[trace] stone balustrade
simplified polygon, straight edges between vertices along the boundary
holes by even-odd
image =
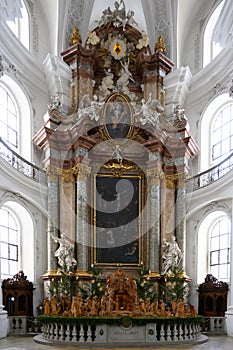
[[[186,343],[190,344],[207,341],[207,337],[202,336],[200,330],[200,323],[196,321],[188,321],[185,319],[173,319],[171,323],[166,320],[162,321],[162,320],[151,322],[151,320],[144,324],[133,324],[131,318],[127,319],[127,323],[122,322],[122,324],[100,324],[102,323],[95,324],[91,321],[89,325],[86,321],[83,324],[80,318],[80,322],[74,322],[75,318],[70,318],[70,322],[63,323],[55,320],[54,322],[42,323],[42,333],[35,338],[36,341],[49,344],[58,343],[89,343],[93,345],[96,344],[128,343],[133,344],[150,344],[177,343]]]

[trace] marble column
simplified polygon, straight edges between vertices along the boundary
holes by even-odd
[[[63,170],[62,173],[62,180],[60,188],[60,231],[64,233],[73,241],[75,241],[76,237],[75,236],[75,205],[76,207],[75,198],[75,180],[73,168],[68,170]]]
[[[90,236],[90,230],[88,229],[89,223],[88,225],[87,208],[87,198],[88,200],[87,185],[88,175],[90,174],[91,168],[85,165],[79,164],[74,169],[77,176],[76,179],[76,198],[77,196],[76,203],[77,208],[76,219],[76,231],[77,253],[77,263],[78,261],[77,270],[80,271],[84,271],[84,272],[88,270],[88,250],[90,243],[89,234]]]
[[[57,243],[53,240],[52,235],[58,238],[59,226],[59,214],[58,216],[59,210],[59,180],[61,172],[60,169],[50,166],[47,168],[48,186],[48,225],[47,229],[48,235],[47,241],[48,247],[48,273],[50,274],[54,273],[57,269],[58,265],[57,264],[57,259],[54,255],[57,248]]]
[[[168,241],[170,241],[171,236],[175,235],[175,180],[175,175],[165,175],[163,184],[161,187],[161,238],[164,238]]]
[[[182,252],[185,254],[185,248],[186,226],[186,178],[185,174],[178,174],[177,184],[176,195],[176,209],[175,213],[176,227],[175,233],[176,231],[176,236],[177,242]],[[185,261],[185,255],[184,254],[183,256],[181,267],[184,271],[185,267],[184,265]]]
[[[160,216],[161,212],[160,201],[160,171],[157,169],[152,169],[147,171],[147,177],[149,184],[149,206],[150,204],[149,213],[150,213],[149,220],[149,270],[152,272],[159,273],[160,259]]]

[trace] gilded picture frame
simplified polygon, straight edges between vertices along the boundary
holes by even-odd
[[[125,265],[130,265],[139,266],[141,261],[141,221],[140,217],[141,209],[141,202],[142,180],[141,176],[133,175],[125,175],[119,178],[113,176],[109,174],[96,174],[94,180],[94,258],[94,264],[99,265],[114,265],[118,266]]]

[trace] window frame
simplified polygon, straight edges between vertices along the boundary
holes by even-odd
[[[7,95],[7,105],[3,106],[4,110],[5,109],[7,114],[6,118],[6,122],[7,123],[3,122],[6,126],[7,130],[7,138],[5,138],[0,134],[1,137],[8,143],[11,148],[19,153],[20,152],[19,145],[20,145],[19,138],[19,108],[17,100],[8,87],[1,81],[0,82],[0,89],[2,88],[5,92]],[[8,104],[8,98],[10,98],[15,108],[16,115],[15,113],[16,121],[16,129],[12,129],[14,128],[8,123],[8,113],[14,114],[9,111]],[[15,145],[9,140],[8,133],[9,129],[15,131],[16,135],[16,143]],[[1,105],[1,101],[0,103]]]
[[[219,49],[217,53],[214,53],[214,46],[215,42],[213,41],[214,33],[214,29],[221,13],[225,0],[220,0],[213,9],[206,21],[203,31],[202,40],[203,45],[202,46],[202,68],[205,68],[208,64],[212,62],[214,58],[218,56],[222,50],[223,48]],[[212,28],[208,28],[211,26],[211,22],[214,21],[214,16],[216,16],[216,11],[220,11],[218,17],[212,25]],[[208,36],[208,31],[209,31],[209,35]]]
[[[3,229],[2,228],[7,230],[7,236],[4,241],[2,236],[0,236],[0,257],[1,263],[0,265],[2,266],[3,259],[4,260],[8,262],[4,265],[8,267],[7,272],[8,273],[4,273],[1,267],[1,269],[0,273],[1,277],[8,278],[12,277],[18,272],[19,268],[20,261],[19,260],[20,238],[20,226],[18,221],[16,217],[10,209],[3,207],[1,209],[0,207],[0,212],[4,211],[7,212],[8,221],[7,226],[0,223],[0,229]],[[10,231],[13,231],[12,230],[16,232],[17,237],[16,242],[17,240],[17,244],[12,242],[10,239]],[[2,256],[1,250],[2,246],[2,244],[6,244],[7,246],[7,258]],[[10,255],[10,247],[16,247],[16,259],[12,259]],[[16,227],[12,228],[9,224],[9,218],[14,221]],[[12,262],[16,262],[14,267]]]
[[[22,34],[23,30],[24,32],[23,25],[24,27],[23,19],[21,18],[15,18],[15,21],[6,21],[7,26],[14,35],[27,51],[31,52],[31,15],[29,7],[28,1],[22,0],[23,6],[27,14],[26,22],[27,27],[26,29],[27,33],[26,34],[27,38],[25,41]],[[21,15],[22,13],[22,6],[21,9]],[[12,27],[15,26],[15,28]],[[25,16],[24,19],[25,21]]]
[[[230,281],[231,273],[231,223],[230,219],[227,214],[223,214],[218,216],[212,221],[212,222],[209,227],[208,234],[209,243],[208,252],[208,265],[209,273],[213,275],[219,280],[226,281],[224,282],[228,282]],[[228,222],[228,232],[221,233],[221,229],[220,224],[223,220]],[[228,246],[224,248],[221,248],[221,237],[228,235]],[[218,239],[219,247],[218,249],[211,249],[211,240],[216,238]],[[227,276],[223,278],[220,274],[221,266],[223,266],[224,265],[228,266],[227,267]],[[221,264],[221,254],[223,250],[227,250],[227,261],[226,263],[222,262]],[[217,253],[217,263],[211,263],[213,253]],[[218,224],[219,228],[219,231],[217,235],[213,236],[213,231]],[[217,267],[218,273],[215,272]]]

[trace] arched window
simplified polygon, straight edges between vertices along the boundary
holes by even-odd
[[[226,157],[233,148],[233,102],[225,105],[219,110],[213,119],[212,125],[211,140],[212,147],[211,152],[211,157],[213,162],[219,162]]]
[[[0,209],[0,255],[1,259],[0,270],[0,280],[14,275],[21,270],[23,270],[30,280],[34,281],[35,277],[34,266],[35,266],[34,259],[34,244],[35,246],[34,237],[34,225],[29,211],[19,203],[14,201],[7,201]]]
[[[204,32],[203,43],[203,67],[204,67],[208,64],[221,52],[222,48],[217,41],[216,43],[213,38],[214,34],[214,29],[220,14],[225,1],[226,0],[224,0],[220,2],[220,3],[215,9],[209,19]]]
[[[217,164],[227,157],[233,149],[233,103],[227,92],[216,97],[207,107],[202,117],[200,127],[201,140],[200,167],[200,171],[204,171],[213,166]]]
[[[229,281],[230,277],[230,256],[231,236],[230,221],[228,217],[226,215],[217,218],[210,228],[209,235],[209,261],[210,273],[218,279],[225,281]]]
[[[198,250],[197,273],[197,283],[202,283],[208,273],[212,274],[215,277],[220,280],[227,282],[230,280],[230,268],[231,260],[230,262],[231,236],[231,222],[228,216],[225,212],[220,210],[217,210],[207,215],[201,223],[198,232]]]
[[[17,222],[11,212],[5,209],[0,209],[0,215],[1,219],[0,224],[0,243],[1,275],[2,278],[8,278],[14,275],[18,272],[18,263],[19,249],[18,245],[19,233]]]
[[[0,135],[10,146],[12,148],[17,151],[18,145],[18,113],[16,101],[10,93],[10,91],[6,89],[3,85],[0,85]]]
[[[24,158],[29,161],[31,161],[32,130],[31,129],[31,115],[32,113],[28,98],[17,82],[5,73],[0,80],[0,136],[8,143],[10,148],[14,150]]]
[[[25,3],[25,1],[21,1],[22,5],[21,10],[20,8],[22,17],[20,18],[15,18],[15,20],[13,21],[6,21],[7,24],[11,30],[14,34],[20,41],[25,47],[28,51],[29,49],[29,15],[27,7]]]

